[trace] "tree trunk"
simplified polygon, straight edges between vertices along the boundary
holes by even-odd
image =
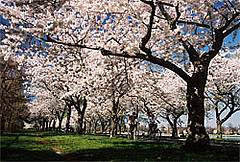
[[[49,122],[47,118],[46,121],[45,125],[46,131],[49,131],[49,126],[48,128],[49,124],[48,125]]]
[[[111,123],[111,130],[110,137],[113,137],[117,135],[117,106],[118,106],[115,101],[115,99],[113,99],[112,104],[112,108],[111,112],[112,110]]]
[[[222,125],[221,121],[217,120],[217,138],[222,138]]]
[[[100,119],[101,129],[101,133],[104,133],[106,124],[105,125],[105,121],[101,121]]]
[[[54,118],[53,123],[53,127],[52,125],[53,131],[56,131],[56,120]]]
[[[43,118],[42,125],[42,131],[45,131],[45,128],[46,120],[47,119]]]
[[[98,133],[97,132],[97,120],[94,120],[94,134]]]
[[[117,120],[115,118],[117,117],[113,116],[112,119],[111,128],[111,132],[110,137],[115,137],[117,134],[117,127],[116,129],[117,125],[115,121]]]
[[[1,116],[1,122],[0,120],[1,124],[0,125],[1,127],[0,130],[1,128],[0,135],[4,134],[5,130],[5,120],[3,116]]]
[[[90,121],[88,125],[88,133],[91,133],[92,131],[92,122]]]
[[[84,129],[83,127],[85,134],[87,132],[86,128],[87,130],[87,125],[85,120],[84,125]]]
[[[65,133],[69,132],[70,125],[70,121],[72,109],[72,106],[69,104],[67,104],[68,108],[67,117],[66,126]]]
[[[82,114],[78,114],[78,126],[77,133],[80,135],[82,135],[84,131],[83,130],[83,115]]]
[[[172,127],[173,125],[172,130],[172,138],[174,138],[178,136],[177,129],[177,121],[178,120],[174,119],[173,123]]]
[[[61,128],[62,122],[64,120],[60,120],[59,118],[59,122],[58,131],[60,132],[62,128],[62,126]]]
[[[209,137],[207,133],[206,132],[204,125],[205,112],[204,107],[204,90],[206,81],[206,77],[205,76],[198,73],[194,73],[196,74],[193,74],[191,82],[187,84],[187,98],[188,118],[188,130],[187,128],[188,134],[187,140],[184,148],[194,151],[201,151],[208,150],[209,148]]]

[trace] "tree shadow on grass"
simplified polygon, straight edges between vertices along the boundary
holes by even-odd
[[[148,144],[144,143],[134,143],[134,145],[130,147],[117,147],[97,149],[93,149],[79,150],[73,153],[65,155],[66,160],[83,161],[239,161],[239,150],[236,148],[232,148],[231,150],[227,149],[215,148],[210,149],[213,151],[206,153],[188,153],[184,151],[180,148],[173,148],[175,147],[168,144],[165,145],[149,143]]]
[[[63,158],[58,155],[53,151],[49,148],[41,143],[39,139],[39,137],[19,136],[15,136],[14,141],[13,138],[9,138],[12,140],[5,139],[1,140],[1,160],[4,161],[50,161],[54,160],[55,161],[64,160]]]
[[[51,151],[31,151],[26,149],[18,148],[2,148],[1,150],[0,148],[1,154],[1,161],[63,161],[64,159],[60,156]]]

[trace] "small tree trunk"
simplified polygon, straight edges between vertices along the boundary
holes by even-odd
[[[52,125],[53,131],[56,131],[56,120],[54,118],[53,123],[53,127]]]
[[[98,133],[97,132],[97,120],[95,120],[94,123],[94,134]]]
[[[72,109],[72,106],[70,104],[66,104],[68,105],[67,120],[66,125],[65,133],[69,132],[70,125],[70,121]]]
[[[52,125],[51,127],[53,119],[50,119],[49,124],[48,128],[49,126],[49,131],[52,131]]]
[[[92,133],[92,130],[91,132],[92,128],[92,122],[90,121],[88,125],[88,133]]]
[[[47,119],[43,118],[42,125],[42,131],[45,131],[45,128],[46,120]]]
[[[217,138],[222,138],[222,125],[221,121],[217,120]]]
[[[111,120],[112,118],[111,123],[111,132],[110,137],[113,137],[117,135],[117,106],[115,102],[115,100],[113,100],[112,105],[112,115]]]
[[[46,131],[49,131],[49,126],[48,128],[49,124],[48,125],[49,121],[47,119],[46,121],[46,125],[45,123]]]
[[[62,122],[64,120],[59,119],[59,123],[58,130],[60,132],[62,128],[62,126],[61,128]]]
[[[117,125],[115,121],[116,119],[115,118],[117,117],[113,117],[113,119],[111,125],[111,132],[110,137],[115,137],[117,134],[117,127],[116,129]]]
[[[101,133],[104,133],[105,127],[105,122],[104,121],[100,121],[101,125]]]

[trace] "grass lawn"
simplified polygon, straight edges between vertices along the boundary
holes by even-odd
[[[154,141],[138,140],[132,140],[120,138],[111,138],[103,136],[83,135],[82,136],[70,134],[57,133],[57,134],[50,132],[28,132],[26,133],[11,134],[7,136],[1,136],[1,149],[2,155],[1,160],[25,160],[38,161],[45,160],[49,161],[52,160],[57,161],[66,159],[85,161],[239,161],[239,156],[240,152],[239,148],[234,148],[212,147],[211,151],[207,153],[189,153],[182,150],[182,144],[158,143]],[[48,147],[40,142],[40,137],[45,137],[45,141],[49,143],[53,147],[58,149],[68,154],[60,156],[56,154]]]
[[[1,155],[1,161],[40,161],[45,160],[49,161],[53,160],[55,161],[60,160],[64,160],[58,155],[54,152],[48,147],[44,145],[40,142],[40,137],[34,136],[34,134],[26,136],[28,134],[21,134],[23,135],[16,134],[16,136],[13,135],[15,134],[12,134],[8,136],[1,136],[1,145],[0,149]]]

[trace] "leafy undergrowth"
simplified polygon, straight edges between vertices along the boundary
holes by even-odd
[[[19,133],[13,133],[9,135],[1,136],[1,161],[8,161],[12,160],[17,161],[50,161],[69,160],[69,159],[77,161],[239,161],[239,148],[212,147],[211,151],[207,153],[189,153],[182,150],[182,144],[159,143],[154,141],[140,140],[131,140],[117,137],[115,138],[111,138],[104,136],[82,135],[82,136],[70,134],[47,132],[23,132]],[[63,152],[68,154],[60,156],[55,153],[47,146],[40,142],[41,137],[45,137],[45,141],[49,143],[53,147],[58,149]]]

